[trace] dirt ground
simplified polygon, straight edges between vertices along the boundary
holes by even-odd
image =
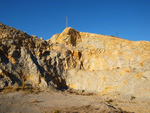
[[[25,94],[22,92],[12,92],[3,94],[2,92],[0,95],[0,113],[126,113],[130,112],[141,113],[150,113],[150,99],[146,98],[139,98],[129,95],[124,96],[117,93],[116,94],[100,95],[79,95],[71,93],[58,91],[56,92],[41,92],[37,94]]]

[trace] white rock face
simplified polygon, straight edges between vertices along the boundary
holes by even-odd
[[[149,83],[150,77],[150,42],[143,41],[139,41],[135,42],[115,37],[86,33],[79,32],[71,28],[67,28],[60,34],[55,35],[49,40],[53,43],[57,43],[57,46],[53,46],[54,51],[59,46],[63,45],[64,46],[71,51],[71,55],[67,58],[66,66],[67,64],[66,71],[67,69],[66,83],[69,87],[74,89],[79,90],[101,94],[105,94],[111,92],[118,92],[126,94],[130,94],[141,97],[146,96],[150,97],[149,92],[150,94],[150,81]],[[61,48],[62,52],[67,50]],[[71,40],[75,41],[73,44]]]

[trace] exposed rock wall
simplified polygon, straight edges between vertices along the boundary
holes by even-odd
[[[100,35],[96,34],[86,33],[79,32],[71,28],[67,28],[60,34],[55,35],[50,39],[52,43],[56,43],[64,46],[68,48],[72,53],[67,61],[67,65],[66,69],[68,74],[66,78],[66,82],[68,86],[74,89],[97,93],[100,94],[104,94],[110,92],[114,92],[114,91],[126,94],[132,94],[136,96],[149,96],[150,90],[150,81],[149,83],[150,77],[150,42],[142,41],[138,41],[136,42],[123,39],[116,37]],[[73,36],[74,43],[71,42]],[[53,47],[54,49],[57,47]]]
[[[61,88],[66,87],[65,82],[62,77],[61,74],[63,70],[62,70],[57,62],[61,62],[61,58],[60,60],[59,57],[60,53],[56,52],[50,48],[51,45],[42,39],[39,39],[35,36],[30,36],[28,35],[24,32],[20,31],[8,26],[1,24],[0,25],[0,88],[4,88],[6,86],[21,86],[24,84],[31,85],[34,87],[47,88],[45,87],[52,86],[57,88]]]
[[[25,84],[29,84],[34,87],[38,87],[45,88],[51,86],[61,89],[67,87],[82,91],[95,93],[99,94],[103,94],[111,92],[118,92],[126,94],[131,94],[135,96],[146,96],[150,97],[149,92],[150,94],[150,42],[146,41],[138,41],[136,42],[123,39],[116,37],[87,33],[79,32],[69,27],[65,29],[62,33],[54,35],[51,39],[45,41],[34,36],[30,36],[25,33],[15,29],[2,24],[0,24],[0,77],[0,88],[7,86],[12,86]]]

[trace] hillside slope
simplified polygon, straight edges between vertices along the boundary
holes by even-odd
[[[34,36],[30,36],[25,33],[8,26],[0,24],[0,60],[1,58],[0,67],[0,88],[2,89],[7,86],[20,86],[24,84],[31,85],[32,87],[47,88],[52,86],[59,89],[70,88],[83,92],[87,92],[101,94],[106,94],[110,92],[117,92],[142,97],[146,96],[149,97],[150,89],[150,42],[146,41],[138,41],[136,42],[123,39],[116,37],[100,35],[96,34],[79,32],[69,27],[65,29],[62,33],[54,35],[51,39],[45,41]]]
[[[136,42],[123,39],[116,37],[100,35],[96,34],[79,32],[71,28],[67,28],[60,34],[55,34],[50,40],[50,42],[58,44],[53,46],[53,49],[63,51],[67,51],[63,48],[67,48],[70,52],[70,55],[66,56],[66,65],[64,65],[65,70],[67,70],[66,85],[74,89],[102,94],[105,94],[109,92],[120,92],[126,94],[131,94],[137,96],[149,96],[150,90],[150,82],[149,84],[150,76],[150,42],[146,41],[138,41]]]
[[[35,36],[30,36],[24,32],[21,31],[11,27],[1,24],[0,25],[0,88],[2,89],[7,86],[18,87],[24,85],[35,87],[44,88],[46,88],[50,86],[60,89],[63,87],[66,87],[64,81],[61,76],[61,68],[57,67],[56,64],[57,66],[56,60],[58,59],[57,56],[59,54],[55,54],[55,51],[51,50],[50,49],[50,44],[43,40],[44,39],[39,39]]]

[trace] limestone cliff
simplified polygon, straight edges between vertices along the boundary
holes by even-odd
[[[34,87],[39,87],[43,88],[46,87],[53,86],[60,89],[65,88],[70,88],[82,91],[95,93],[100,94],[105,94],[111,92],[117,92],[126,94],[130,94],[141,97],[146,96],[150,97],[149,92],[150,94],[150,42],[146,41],[138,41],[136,42],[123,39],[116,37],[100,35],[96,34],[79,32],[69,27],[65,29],[62,33],[54,35],[51,39],[45,41],[34,36],[30,36],[25,33],[15,29],[2,24],[0,24],[0,56],[1,60],[0,67],[0,88],[7,86],[21,85],[24,83],[32,85]]]
[[[138,96],[149,96],[150,90],[150,82],[149,84],[150,76],[150,42],[146,41],[138,41],[136,42],[123,39],[117,37],[107,36],[95,34],[79,32],[71,28],[67,28],[60,34],[56,34],[49,40],[53,43],[57,43],[52,47],[56,50],[66,51],[66,47],[70,52],[70,55],[65,58],[66,65],[64,65],[65,70],[67,70],[66,82],[67,86],[68,86],[74,89],[103,94],[110,92],[120,92],[126,94],[132,94]]]
[[[54,52],[56,51],[50,48],[51,45],[42,39],[39,39],[35,36],[30,36],[24,32],[21,31],[11,27],[1,24],[0,25],[0,88],[2,89],[6,86],[15,86],[15,87],[24,85],[25,84],[35,87],[45,88],[49,86],[52,86],[59,89],[66,87],[65,82],[62,77],[62,68],[57,66],[57,61],[61,62],[59,58],[59,53]]]

